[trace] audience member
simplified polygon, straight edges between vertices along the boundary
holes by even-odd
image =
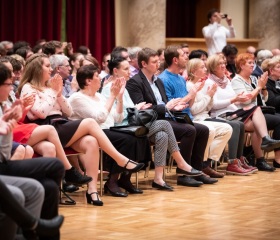
[[[111,58],[111,54],[109,53],[107,53],[103,56],[102,61],[102,69],[99,75],[100,78],[102,79],[107,76],[109,75],[109,73],[108,62],[109,62]]]
[[[275,107],[277,113],[280,113],[280,63],[280,57],[278,56],[272,57],[274,58],[264,60],[261,66],[262,70],[266,72],[268,72],[268,80],[266,86],[268,93],[268,98],[266,102],[266,105]]]
[[[267,92],[265,88],[267,82],[268,74],[267,72],[263,73],[256,83],[251,80],[250,75],[252,74],[254,63],[254,57],[252,54],[244,53],[238,55],[236,61],[237,74],[232,80],[232,87],[236,94],[248,94],[249,100],[245,102],[237,104],[238,109],[255,109],[251,118],[252,122],[251,126],[247,126],[247,130],[254,130],[253,137],[252,144],[257,161],[256,165],[259,170],[268,171],[273,171],[276,169],[270,166],[265,160],[263,156],[263,152],[260,150],[270,151],[275,150],[275,155],[279,156],[280,150],[280,127],[279,129],[280,122],[280,118],[275,115],[267,114],[263,114],[261,110],[257,105],[257,99],[262,97],[259,95],[260,91],[264,99],[267,98]],[[267,130],[273,130],[273,138],[278,139],[278,140],[271,139],[268,134]],[[261,150],[259,147],[261,145]]]
[[[54,126],[58,132],[59,137],[63,147],[70,147],[79,152],[84,153],[80,158],[87,172],[88,176],[92,177],[92,181],[88,183],[88,190],[86,193],[88,203],[99,206],[104,205],[100,199],[97,190],[97,184],[99,161],[99,146],[120,165],[124,167],[129,172],[137,172],[145,165],[140,163],[136,163],[119,153],[113,146],[95,120],[87,118],[82,120],[68,121],[67,117],[71,116],[73,110],[62,94],[63,80],[58,74],[50,79],[51,68],[49,58],[44,54],[34,54],[27,62],[19,88],[21,98],[27,93],[35,95],[35,102],[27,114],[29,120],[40,125],[46,124]]]
[[[171,155],[177,163],[178,168],[176,173],[183,173],[186,175],[192,176],[201,175],[201,172],[194,169],[189,165],[185,162],[179,151],[175,137],[172,129],[170,125],[167,121],[157,120],[149,127],[149,131],[148,136],[150,140],[155,146],[154,159],[155,169],[155,173],[154,180],[152,184],[152,187],[162,190],[172,190],[173,188],[166,183],[163,179],[164,171],[166,164],[166,157],[167,149]],[[129,64],[127,60],[123,58],[118,58],[110,61],[109,64],[110,73],[112,76],[112,82],[114,82],[117,78],[117,76],[124,77],[127,82],[129,79]],[[123,122],[127,122],[127,114],[125,110],[128,108],[135,107],[140,110],[150,108],[152,104],[144,102],[140,102],[135,105],[131,99],[127,90],[125,88],[123,99],[123,110],[125,118]],[[104,88],[102,92],[108,99],[109,96],[109,88],[111,84],[110,82]],[[156,57],[156,65],[153,66],[158,66],[158,57]]]
[[[257,51],[257,55],[255,59],[256,63],[256,65],[252,73],[250,74],[255,77],[255,79],[259,78],[263,73],[263,70],[261,69],[261,65],[264,60],[270,58],[274,57],[273,56],[272,52],[268,50],[264,49]]]
[[[246,50],[246,53],[249,53],[254,55],[256,51],[256,48],[253,46],[248,46]]]
[[[147,137],[138,138],[128,134],[109,130],[110,127],[114,126],[114,123],[121,123],[123,119],[123,95],[125,87],[125,79],[118,78],[112,85],[109,98],[107,99],[97,91],[100,87],[100,79],[98,73],[99,69],[92,64],[83,66],[78,71],[77,76],[77,80],[81,89],[78,93],[73,94],[69,99],[69,102],[73,110],[73,113],[71,117],[72,120],[77,120],[87,118],[92,118],[96,120],[116,149],[130,159],[137,159],[138,162],[146,163],[152,160],[151,156],[150,145]],[[118,197],[127,197],[128,195],[120,190],[119,185],[131,194],[143,193],[143,191],[134,187],[130,181],[131,173],[124,172],[124,169],[119,167],[108,155],[104,155],[103,160],[105,163],[109,162],[109,177],[104,187],[106,193],[108,192],[112,195]],[[122,171],[123,173],[119,180],[119,176]],[[117,102],[115,107],[114,105],[115,101]]]
[[[280,49],[276,48],[274,49],[271,50],[271,51],[274,57],[275,56],[279,56],[280,54]]]
[[[191,113],[194,118],[195,122],[205,125],[209,128],[209,137],[205,152],[203,166],[203,172],[211,177],[216,178],[220,178],[224,176],[224,174],[216,172],[215,170],[211,169],[211,165],[212,161],[218,162],[232,134],[232,128],[229,124],[220,122],[208,121],[206,120],[210,119],[209,112],[213,104],[213,97],[218,86],[214,84],[207,89],[206,93],[203,93],[201,90],[197,92],[194,102],[191,107]],[[203,61],[203,60],[197,58],[189,61],[187,68],[189,75],[189,80],[187,83],[187,90],[190,91],[194,87],[196,83],[200,81],[204,81],[207,75],[207,70]]]
[[[130,60],[129,65],[130,63],[130,78],[137,74],[139,72],[138,59],[138,53],[141,49],[142,48],[135,46],[137,47],[130,47],[128,48],[128,52]]]
[[[226,68],[228,71],[230,75],[230,79],[232,79],[235,75],[236,73],[235,60],[237,56],[238,50],[235,45],[231,44],[227,44],[222,50],[222,52],[226,58]]]
[[[194,126],[190,124],[173,121],[168,114],[168,111],[180,111],[188,107],[186,103],[194,97],[195,93],[191,94],[184,99],[177,97],[168,100],[163,83],[160,78],[154,77],[158,67],[158,56],[156,51],[148,48],[145,48],[138,53],[138,62],[140,69],[139,73],[129,80],[126,87],[134,104],[138,104],[142,102],[151,103],[153,108],[158,114],[158,119],[163,119],[168,121],[172,127],[177,140],[179,142],[180,151],[183,158],[186,162],[196,169],[202,170],[202,164],[209,134],[209,129],[201,124],[194,123]],[[198,187],[204,183],[212,183],[217,181],[203,175],[198,177],[178,176],[177,185],[192,186]],[[168,53],[168,47],[165,53],[165,59],[169,65],[170,63],[170,57]],[[178,55],[171,58],[178,64]],[[183,78],[178,75],[180,68],[177,69],[177,74],[173,75],[181,79]],[[179,46],[181,56],[185,56]],[[182,65],[185,66],[186,62],[185,58]],[[186,90],[186,84],[184,79],[184,87]]]
[[[213,86],[211,85],[217,85],[217,89],[213,97],[213,104],[210,112],[213,121],[225,122],[231,125],[233,132],[231,137],[228,143],[228,165],[226,169],[226,174],[241,175],[247,175],[258,170],[256,167],[249,166],[246,159],[243,155],[243,150],[245,138],[245,128],[244,124],[247,120],[246,117],[251,114],[250,110],[246,112],[246,111],[243,112],[244,116],[240,114],[237,116],[242,116],[235,120],[224,117],[220,117],[224,114],[230,112],[234,112],[235,113],[238,109],[235,104],[238,102],[243,102],[248,101],[249,97],[243,94],[236,95],[231,87],[231,83],[229,79],[226,74],[226,60],[224,54],[216,54],[209,57],[207,61],[207,66],[209,73],[208,79],[206,80],[202,91],[205,93]]]
[[[209,56],[213,55],[213,54],[221,52],[223,48],[227,43],[226,38],[234,38],[235,36],[235,30],[232,23],[232,19],[226,14],[223,14],[218,11],[220,10],[215,9],[211,9],[208,13],[207,18],[209,22],[208,26],[203,27],[202,31],[204,38],[205,38]],[[221,19],[225,19],[228,25],[229,29],[228,29],[222,25],[221,24]]]
[[[196,49],[198,50],[194,50],[190,52],[189,56],[189,60],[193,59],[194,58],[198,58],[204,61],[205,65],[208,57],[208,56],[207,52],[201,49]]]
[[[86,46],[81,45],[77,50],[77,52],[81,53],[85,56],[92,56],[90,49]]]
[[[47,42],[43,45],[42,49],[42,53],[47,54],[45,55],[50,56],[56,54],[64,54],[63,51],[64,51],[62,42],[54,40]]]
[[[41,184],[35,180],[27,178],[4,176],[0,175],[0,211],[6,215],[0,219],[0,229],[2,238],[8,240],[17,239],[20,234],[16,234],[17,226],[21,227],[24,235],[28,239],[37,239],[37,235],[46,236],[50,236],[56,233],[63,223],[64,217],[62,216],[57,216],[49,220],[40,219],[40,213],[44,197],[44,190]]]

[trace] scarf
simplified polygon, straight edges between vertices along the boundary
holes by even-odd
[[[228,82],[228,78],[225,76],[222,78],[220,78],[213,74],[209,74],[209,79],[213,80],[217,85],[223,89],[227,87],[226,86]]]

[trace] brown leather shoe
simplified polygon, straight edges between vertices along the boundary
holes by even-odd
[[[248,164],[248,159],[247,161],[246,157],[242,156],[240,158],[240,163],[241,167],[243,167],[245,169],[251,170],[252,172],[253,173],[258,171],[258,168],[256,167],[254,167]]]
[[[208,166],[209,167],[207,167],[201,170],[204,172],[204,173],[208,175],[212,178],[222,178],[224,177],[224,173],[221,173],[216,171]]]
[[[232,160],[232,163],[228,163],[228,165],[226,169],[226,173],[228,174],[244,176],[248,175],[252,173],[252,171],[248,169],[244,169],[240,164],[239,159],[236,159]]]

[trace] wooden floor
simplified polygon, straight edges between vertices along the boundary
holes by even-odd
[[[108,196],[102,196],[104,206],[100,207],[86,204],[85,189],[71,195],[78,203],[74,206],[60,206],[59,210],[65,217],[65,221],[61,231],[61,239],[96,239],[109,240],[168,239],[172,240],[181,239],[213,239],[218,240],[247,239],[276,240],[280,239],[280,195],[280,169],[273,173],[259,172],[249,176],[226,176],[214,185],[204,185],[198,188],[177,186],[175,171],[167,175],[167,182],[174,187],[174,192],[166,192],[152,189],[151,185],[154,172],[150,171],[149,178],[144,178],[144,173],[140,173],[140,188],[144,190],[144,195],[130,195],[126,198],[119,198]]]

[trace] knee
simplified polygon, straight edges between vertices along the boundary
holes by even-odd
[[[50,142],[45,142],[43,145],[42,149],[42,153],[44,157],[56,157],[56,149],[54,145],[55,144],[53,144]]]
[[[28,145],[25,147],[25,152],[26,150],[25,155],[25,157],[28,158],[32,158],[33,154],[34,156],[34,151],[32,147]]]
[[[15,150],[13,154],[12,158],[14,157],[18,159],[24,159],[25,155],[25,147],[23,145],[19,145]]]
[[[99,127],[98,123],[93,119],[91,118],[86,118],[82,120],[82,123],[89,127],[92,127],[90,128],[98,126]]]
[[[156,133],[155,136],[155,142],[156,146],[158,142],[159,145],[159,143],[161,144],[168,143],[168,137],[167,133],[164,132],[164,131],[160,131]]]

